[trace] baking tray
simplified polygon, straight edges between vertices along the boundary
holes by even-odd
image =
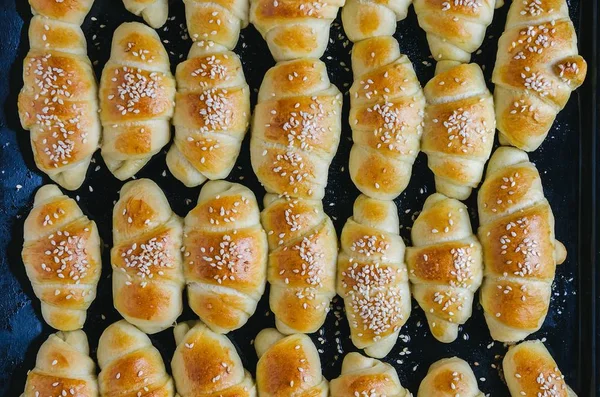
[[[595,395],[596,386],[595,347],[595,259],[598,247],[595,240],[595,221],[596,85],[596,40],[597,0],[570,0],[569,5],[575,25],[582,27],[581,52],[590,64],[586,84],[559,115],[548,139],[531,157],[541,172],[546,194],[556,216],[556,235],[565,245],[569,254],[565,263],[558,268],[549,313],[542,329],[533,336],[544,339],[570,384],[581,397]],[[22,62],[28,50],[27,29],[31,15],[26,0],[0,0],[0,183],[0,292],[0,394],[15,397],[22,393],[27,371],[33,367],[39,346],[53,330],[41,321],[39,302],[34,296],[20,257],[24,220],[30,209],[35,189],[50,181],[35,168],[27,132],[21,129],[17,116],[16,99],[22,84]],[[500,369],[506,347],[491,340],[479,304],[475,305],[473,317],[461,329],[458,340],[448,345],[437,342],[430,334],[422,311],[413,300],[413,311],[395,347],[385,360],[396,367],[403,385],[415,393],[430,364],[440,358],[458,355],[472,365],[482,391],[493,396],[509,396]],[[108,325],[121,318],[112,305],[110,257],[112,208],[122,183],[109,173],[98,152],[95,156],[84,185],[77,191],[68,193],[97,224],[104,243],[103,270],[96,299],[90,308],[85,326],[94,358],[99,336]],[[332,26],[330,44],[324,57],[331,79],[345,94],[342,138],[338,152],[331,166],[324,204],[339,233],[352,211],[352,203],[359,193],[350,180],[347,167],[352,133],[347,122],[349,104],[347,91],[352,83],[349,52],[351,48],[338,19]],[[83,26],[88,42],[89,54],[98,77],[109,56],[112,33],[120,23],[139,19],[126,12],[120,0],[97,0]],[[325,325],[313,338],[320,352],[325,378],[338,377],[344,353],[356,350],[351,343],[341,299],[337,296]],[[422,152],[415,163],[411,184],[396,201],[402,225],[401,234],[408,243],[410,227],[428,195],[434,192],[433,178]],[[264,72],[274,64],[266,44],[251,25],[243,30],[236,51],[241,56],[254,103]],[[402,52],[409,56],[423,85],[432,77],[434,68],[425,37],[411,8],[407,19],[400,22],[396,33]],[[175,212],[183,217],[195,204],[200,188],[188,189],[170,175],[165,164],[166,148],[137,175],[155,180],[165,192]],[[257,358],[251,341],[261,329],[275,325],[266,292],[254,315],[244,327],[230,334],[247,368],[254,373]],[[186,58],[191,42],[187,36],[183,3],[175,0],[171,2],[169,22],[158,31],[170,54],[172,68]],[[497,46],[497,40],[504,27],[508,5],[496,12],[481,50],[472,57],[481,66],[489,83]],[[247,136],[236,166],[228,179],[240,182],[251,188],[260,200],[265,193],[251,170]],[[175,347],[171,329],[151,337],[168,365]],[[473,224],[477,228],[474,193],[467,203]],[[194,314],[186,306],[181,319],[194,319]]]

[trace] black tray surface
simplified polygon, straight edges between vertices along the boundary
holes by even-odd
[[[26,0],[0,0],[0,289],[3,293],[0,302],[0,395],[16,397],[23,391],[27,370],[33,368],[38,348],[53,330],[41,320],[39,301],[35,298],[20,257],[24,219],[30,211],[35,190],[50,180],[35,168],[27,132],[20,127],[15,100],[22,85],[22,62],[28,50],[27,30],[31,14]],[[543,339],[572,387],[580,396],[593,395],[595,377],[593,328],[593,256],[590,214],[595,204],[591,197],[581,201],[580,191],[590,191],[590,178],[595,175],[589,162],[595,149],[588,135],[593,131],[580,129],[580,122],[592,113],[579,112],[590,104],[575,94],[561,113],[542,147],[529,156],[540,170],[546,194],[556,215],[556,236],[568,249],[568,259],[557,270],[550,310],[542,329],[531,337]],[[430,364],[439,359],[456,355],[468,361],[474,369],[481,390],[494,397],[509,396],[499,368],[507,346],[491,341],[479,303],[475,305],[473,317],[461,329],[458,340],[451,344],[438,343],[431,335],[422,311],[413,300],[413,311],[395,347],[385,360],[394,365],[404,386],[415,393]],[[111,226],[112,209],[123,184],[111,175],[97,151],[84,184],[78,191],[65,193],[77,199],[84,212],[97,223],[103,243],[103,271],[96,299],[90,308],[85,326],[94,358],[99,336],[108,325],[121,318],[112,305],[109,251],[112,243]],[[330,44],[324,57],[331,80],[345,93],[342,138],[338,152],[331,166],[324,204],[339,233],[352,211],[352,204],[359,193],[350,180],[347,167],[352,132],[347,122],[349,102],[347,92],[352,82],[349,53],[352,45],[346,40],[339,18],[332,26]],[[126,11],[120,0],[97,0],[83,26],[88,42],[89,55],[98,77],[109,56],[112,33],[121,22],[140,20]],[[351,342],[341,299],[336,296],[325,326],[312,336],[320,352],[324,374],[327,379],[338,377],[345,353],[356,350]],[[410,227],[428,195],[434,192],[433,178],[422,152],[416,161],[410,185],[396,201],[401,219],[401,234],[409,245]],[[254,106],[263,74],[274,64],[265,42],[253,27],[243,29],[236,51],[242,59]],[[400,22],[395,35],[403,52],[409,56],[423,85],[433,76],[434,66],[423,30],[419,28],[412,6],[408,18]],[[170,174],[165,165],[165,148],[136,176],[154,179],[165,192],[175,212],[184,217],[195,204],[200,188],[187,189]],[[254,315],[245,326],[229,335],[237,347],[246,367],[254,374],[257,358],[251,342],[259,331],[274,324],[266,292]],[[158,31],[170,55],[172,69],[186,57],[191,43],[186,31],[183,1],[173,0],[170,5],[170,17],[166,25]],[[508,4],[497,11],[482,48],[473,57],[473,61],[481,65],[489,83],[497,48],[497,41],[504,28]],[[251,170],[247,135],[236,166],[228,179],[249,186],[261,201],[264,191]],[[174,349],[172,328],[151,337],[168,366]],[[466,201],[475,229],[477,224],[476,196],[476,192]],[[568,2],[575,25],[579,26],[580,2],[573,0]],[[592,16],[584,14],[586,33],[591,33]],[[179,320],[196,318],[187,307]],[[596,0],[582,0],[590,11]],[[588,85],[584,92],[591,97],[592,88]],[[591,45],[591,38],[585,37],[586,45]]]

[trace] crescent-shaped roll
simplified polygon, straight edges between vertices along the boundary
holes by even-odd
[[[96,290],[101,271],[101,243],[96,224],[85,216],[74,200],[64,195],[56,185],[45,185],[39,189],[35,196],[33,207],[24,223],[24,242],[22,257],[28,277],[31,282],[35,294],[41,302],[42,315],[47,324],[56,329],[63,331],[69,331],[82,328],[86,318],[86,311],[96,296]]]
[[[400,53],[398,42],[392,36],[384,36],[361,41],[355,44],[352,51],[352,65],[354,76],[354,82],[350,90],[351,107],[349,120],[354,143],[350,152],[349,171],[353,182],[364,195],[383,200],[390,200],[398,196],[407,186],[411,176],[413,163],[419,152],[425,98],[409,58]]]
[[[352,342],[357,347],[364,350],[367,355],[377,358],[385,357],[395,345],[401,328],[408,319],[411,311],[411,301],[407,269],[404,261],[405,245],[399,234],[399,221],[397,208],[393,201],[382,201],[360,195],[354,203],[353,215],[345,224],[341,234],[341,250],[338,258],[337,281],[337,292],[344,300],[344,305],[350,328]]]
[[[312,1],[302,0],[250,0],[250,21],[260,33],[267,43],[273,57],[277,62],[287,60],[305,58],[320,58],[325,52],[329,39],[330,26],[337,15],[338,9],[344,5],[344,0],[316,0]]]
[[[29,37],[30,49],[23,63],[23,78],[24,84],[18,98],[19,117],[23,128],[30,131],[30,139],[36,166],[54,181],[66,189],[75,190],[82,185],[93,154],[99,146],[101,134],[101,127],[98,112],[98,94],[96,80],[91,63],[87,55],[87,45],[85,37],[78,24],[82,21],[91,6],[91,1],[70,0],[61,3],[51,0],[31,0],[32,8],[35,14],[29,28]],[[60,20],[51,18],[65,18]]]
[[[342,364],[341,375],[337,378],[332,380],[330,384],[330,393],[331,397],[352,397],[361,396],[375,397],[379,396],[394,397],[409,397],[413,395],[402,386],[395,369],[390,364],[371,358],[363,356],[359,353],[355,352],[351,352],[345,356]]]
[[[100,338],[97,353],[98,363],[101,369],[98,378],[100,393],[101,397],[132,397],[136,396],[173,397],[175,392],[172,379],[166,372],[165,366],[159,351],[153,346],[151,341],[146,334],[124,320],[120,320],[106,328]]]
[[[437,61],[454,61],[468,64],[471,58],[471,54],[477,50],[484,41],[487,27],[491,24],[494,13],[494,8],[498,8],[503,4],[503,0],[414,0],[414,6],[420,27],[426,32],[428,44],[433,58]]]
[[[94,361],[89,356],[89,348],[86,334],[81,330],[58,332],[49,336],[39,349],[36,360],[35,368],[28,372],[25,388],[21,397],[68,396],[87,397],[99,397]]]
[[[341,16],[344,30],[349,40],[355,43],[366,39],[381,36],[393,36],[396,30],[396,23],[406,18],[408,10],[412,0],[347,0],[343,6]]]
[[[132,13],[143,18],[146,23],[156,30],[161,27],[166,23],[168,16],[168,0],[123,0],[124,5],[127,10]]]
[[[303,334],[297,334],[286,336],[271,327],[258,332],[254,343],[259,360],[257,364],[256,379],[259,397],[327,397],[329,390],[328,382],[322,375],[320,358],[317,349],[309,337]]]
[[[473,188],[478,186],[483,175],[483,169],[492,152],[495,130],[495,123],[493,97],[487,88],[481,68],[476,64],[459,64],[439,73],[426,84],[424,91],[427,102],[425,113],[421,150],[427,154],[429,167],[435,175],[436,191],[450,197],[463,200],[469,197]]]
[[[341,133],[341,118],[342,96],[339,90],[330,83],[325,64],[317,59],[301,59],[279,63],[267,71],[258,95],[258,102],[255,108],[250,146],[252,167],[259,180],[268,192],[302,198],[322,199],[327,181],[329,167],[338,147]]]
[[[183,397],[256,397],[256,388],[251,375],[245,369],[233,343],[225,336],[212,331],[202,323],[198,321],[179,323],[174,330],[175,339],[177,346],[171,364],[178,396]]]
[[[550,353],[541,341],[535,340],[533,341],[527,341],[517,345],[511,346],[505,356],[502,363],[505,379],[512,397],[535,396],[578,397],[566,383],[564,377]]]
[[[528,152],[538,148],[546,137],[557,115],[567,103],[571,93],[583,83],[587,70],[587,62],[578,54],[576,33],[570,17],[566,0],[536,0],[534,1],[514,1],[510,7],[504,32],[499,39],[497,57],[491,81],[495,84],[494,98],[497,127],[499,131],[501,144],[510,144]]]
[[[256,310],[256,305],[264,292],[266,281],[268,247],[266,234],[260,223],[260,214],[257,201],[251,190],[242,185],[225,181],[210,181],[204,185],[200,193],[196,207],[189,212],[184,221],[184,273],[188,289],[188,299],[190,306],[203,322],[215,332],[224,333],[240,328]]]
[[[414,246],[407,249],[406,259],[413,295],[425,313],[431,332],[436,339],[445,343],[453,342],[457,338],[459,326],[463,324],[471,317],[474,295],[482,282],[483,270],[481,245],[473,233],[467,208],[464,204],[457,200],[436,193],[427,198],[422,211],[414,222],[411,232],[412,241]]]
[[[120,197],[113,210],[113,239],[114,245],[111,251],[113,298],[114,306],[125,319],[146,333],[153,334],[172,326],[182,311],[182,295],[184,284],[182,257],[181,253],[183,230],[183,221],[171,209],[166,197],[157,184],[147,178],[126,183],[120,190]]]
[[[555,239],[553,214],[548,202],[545,198],[539,173],[524,151],[510,147],[500,147],[493,154],[488,165],[485,178],[478,195],[478,205],[480,225],[478,236],[482,246],[485,269],[480,299],[492,338],[502,342],[515,342],[523,339],[540,328],[548,311],[556,266],[566,259],[566,248]]]
[[[330,307],[330,303],[335,294],[336,261],[338,248],[336,232],[332,222],[323,210],[323,203],[319,200],[309,200],[285,198],[272,194],[266,194],[264,201],[265,208],[261,215],[262,224],[267,232],[269,248],[268,279],[270,286],[270,307],[275,316],[276,326],[279,332],[286,334],[316,332],[323,324]]]
[[[170,120],[174,111],[175,81],[171,73],[168,55],[162,44],[159,36],[154,30],[143,24],[135,22],[121,24],[115,31],[112,42],[111,56],[103,70],[100,87],[100,98],[101,118],[104,129],[104,140],[102,144],[102,155],[109,170],[120,180],[128,179],[134,175],[156,154],[170,141]]]
[[[469,364],[463,360],[457,357],[453,357],[440,360],[431,365],[426,376],[422,381],[418,390],[417,397],[482,397],[486,397],[478,388],[477,380]]]

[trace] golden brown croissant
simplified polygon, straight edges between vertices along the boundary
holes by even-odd
[[[468,363],[463,360],[456,357],[443,359],[436,362],[431,365],[426,376],[421,383],[416,397],[486,397],[478,388],[477,380],[473,372]]]
[[[29,0],[29,2],[33,15],[41,15],[51,19],[73,24],[81,25],[92,6],[95,0],[70,0],[66,1],[62,0]]]
[[[540,328],[548,311],[553,280],[555,275],[556,266],[566,259],[566,248],[554,237],[554,218],[548,202],[544,196],[540,175],[524,151],[510,147],[500,147],[493,154],[488,165],[485,178],[478,195],[478,205],[480,225],[478,235],[483,249],[485,270],[480,299],[491,335],[496,340],[504,342],[515,342],[523,339]]]
[[[344,30],[348,38],[355,43],[366,39],[381,36],[393,36],[396,30],[396,22],[405,19],[412,0],[347,0],[343,6],[341,14]]]
[[[96,296],[96,289],[101,273],[101,263],[100,240],[96,224],[85,216],[74,200],[64,195],[56,185],[47,185],[40,188],[35,196],[33,208],[25,221],[24,230],[24,242],[22,257],[27,274],[32,284],[35,295],[40,299],[43,318],[51,327],[64,331],[69,331],[82,328],[86,318],[86,311]]]
[[[124,5],[127,10],[135,15],[143,17],[144,21],[153,28],[157,29],[163,26],[167,20],[168,16],[168,0],[123,0]]]
[[[534,1],[515,1],[511,4],[504,33],[499,39],[497,56],[492,78],[495,88],[494,97],[497,125],[500,135],[500,144],[509,144],[527,151],[533,151],[539,147],[547,135],[557,114],[566,105],[571,93],[583,83],[587,70],[587,65],[584,59],[578,54],[576,33],[565,0],[536,0]]]

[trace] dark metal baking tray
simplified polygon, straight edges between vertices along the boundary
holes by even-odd
[[[531,157],[541,172],[546,194],[556,215],[556,236],[566,245],[569,254],[566,262],[558,268],[550,310],[543,327],[534,337],[544,339],[572,387],[582,396],[593,396],[596,382],[595,355],[595,260],[598,246],[595,240],[595,154],[597,149],[596,130],[596,0],[570,0],[569,5],[575,25],[581,28],[580,49],[589,64],[589,76],[584,86],[559,115],[548,139]],[[20,257],[24,219],[30,209],[34,192],[41,185],[50,181],[35,168],[27,133],[20,128],[15,101],[22,84],[22,61],[28,49],[27,30],[31,14],[25,0],[0,0],[0,292],[0,394],[17,397],[23,389],[27,371],[33,367],[38,348],[53,330],[41,321],[39,301],[34,297]],[[509,395],[499,370],[506,347],[491,340],[479,304],[475,308],[473,318],[463,326],[458,341],[448,345],[436,342],[430,334],[421,309],[413,301],[413,312],[395,347],[385,360],[395,366],[404,385],[415,393],[431,362],[456,354],[472,365],[482,391],[495,397]],[[89,337],[94,358],[99,336],[106,326],[120,318],[112,304],[109,256],[112,208],[122,183],[111,176],[97,152],[83,187],[69,195],[76,198],[85,212],[97,222],[105,247],[103,254],[104,265],[97,298],[90,308],[85,329]],[[339,233],[350,213],[358,192],[350,180],[347,168],[351,131],[347,122],[348,102],[345,94],[342,141],[330,170],[330,179],[324,203]],[[120,0],[97,0],[83,27],[88,39],[89,54],[98,77],[109,56],[112,33],[120,23],[137,19],[125,11]],[[320,350],[325,378],[338,377],[344,353],[355,350],[348,338],[348,328],[340,299],[336,298],[325,326],[313,338]],[[408,239],[412,222],[427,196],[433,192],[433,179],[422,153],[417,159],[409,187],[397,200],[404,238]],[[241,56],[254,103],[265,71],[274,64],[264,41],[252,26],[243,31],[236,52]],[[409,56],[423,85],[432,77],[434,68],[423,31],[418,26],[412,8],[407,19],[399,23],[396,35],[402,51]],[[162,187],[175,211],[183,217],[194,205],[200,188],[188,189],[170,175],[165,165],[164,149],[137,176],[153,179]],[[330,45],[324,58],[333,82],[345,93],[352,82],[349,52],[351,48],[338,19],[332,26]],[[251,341],[260,330],[275,323],[265,294],[255,314],[244,327],[230,334],[249,370],[253,373],[257,359]],[[171,57],[172,69],[185,58],[191,43],[186,34],[183,1],[171,1],[170,20],[159,32]],[[503,29],[508,5],[497,11],[482,48],[472,59],[482,66],[489,83],[496,52],[497,40]],[[251,170],[247,138],[236,166],[229,179],[249,186],[261,200],[264,191]],[[174,347],[171,329],[151,337],[168,366]],[[476,228],[475,194],[467,202]],[[193,313],[187,308],[180,319],[193,319]]]

